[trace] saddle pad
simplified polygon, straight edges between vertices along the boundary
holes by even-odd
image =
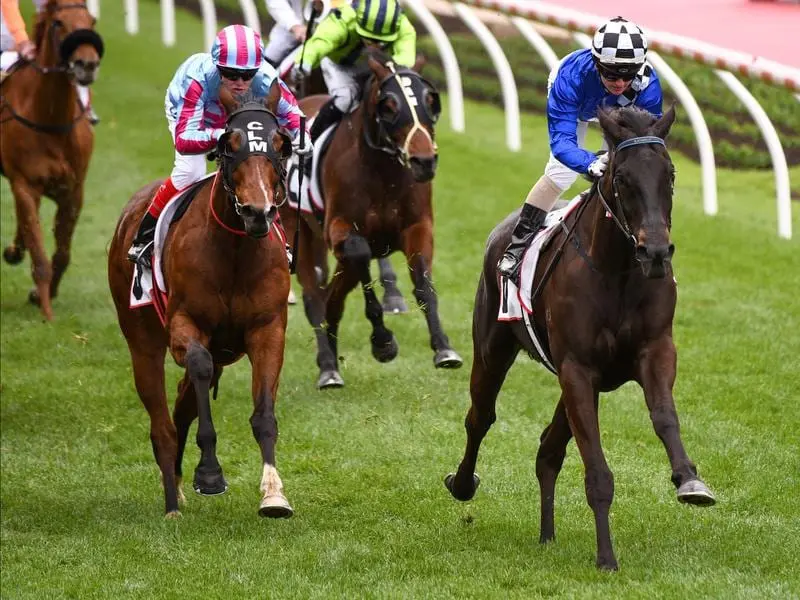
[[[168,201],[158,219],[155,231],[153,256],[151,268],[142,268],[140,264],[135,265],[130,295],[130,309],[154,304],[156,291],[166,295],[166,288],[161,267],[161,253],[170,225],[182,217],[191,201],[205,182],[216,175],[215,171],[209,174],[188,188],[179,192]]]
[[[288,169],[288,202],[290,207],[296,210],[298,196],[301,200],[301,211],[314,215],[318,218],[323,218],[325,209],[322,188],[321,175],[322,171],[321,164],[330,145],[336,125],[332,125],[321,134],[315,143],[315,147],[312,159],[312,168],[310,178],[304,178],[302,191],[298,189],[299,185],[299,157],[293,154]]]

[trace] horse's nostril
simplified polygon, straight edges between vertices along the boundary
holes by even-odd
[[[642,244],[638,244],[636,247],[636,252],[637,258],[642,259],[647,258],[648,256],[648,251],[646,246]]]
[[[675,250],[675,245],[671,243],[668,248],[668,255],[671,259],[674,254]]]

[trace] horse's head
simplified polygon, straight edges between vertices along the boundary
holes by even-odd
[[[378,134],[375,142],[367,138],[368,143],[396,157],[402,165],[410,169],[415,180],[419,182],[429,181],[434,177],[438,159],[437,148],[434,138],[434,129],[441,112],[439,93],[433,85],[412,69],[398,68],[381,53],[371,52],[368,61],[373,76],[364,89],[367,116],[376,122]]]
[[[95,81],[104,49],[103,40],[95,30],[96,19],[89,12],[86,3],[78,0],[49,0],[42,9],[37,22],[37,45],[41,47],[42,56],[54,56],[58,67],[72,76],[82,85],[90,85]]]
[[[220,92],[220,99],[228,114],[227,129],[218,142],[217,153],[223,184],[236,212],[241,218],[248,236],[262,237],[268,234],[271,226],[278,213],[278,207],[286,200],[285,177],[286,161],[292,153],[291,137],[279,124],[276,115],[282,89],[275,78],[264,101],[255,100],[250,94],[235,98],[224,90]]]
[[[667,263],[671,261],[674,251],[674,245],[670,239],[672,200],[675,171],[665,145],[664,141],[675,119],[674,105],[658,120],[646,111],[636,108],[629,108],[599,111],[598,117],[611,152],[607,173],[598,188],[602,194],[611,192],[615,203],[609,206],[620,226],[633,244],[636,258],[640,262],[644,275],[651,278],[665,277]]]

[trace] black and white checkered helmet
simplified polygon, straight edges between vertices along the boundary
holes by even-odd
[[[592,44],[592,53],[596,61],[606,66],[614,68],[640,66],[646,61],[647,41],[645,34],[636,24],[618,16],[603,24],[595,33]]]

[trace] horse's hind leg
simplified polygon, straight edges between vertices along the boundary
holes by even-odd
[[[182,487],[183,478],[182,471],[182,461],[191,424],[198,415],[198,403],[194,387],[187,373],[185,373],[183,378],[178,385],[178,393],[173,412],[173,421],[175,425],[177,436],[177,451],[175,464],[176,484],[179,502],[183,503],[186,499]],[[222,367],[216,366],[210,386],[214,388],[217,384],[222,373]]]
[[[638,368],[638,378],[643,388],[652,423],[666,450],[672,469],[672,480],[677,489],[678,501],[699,505],[713,505],[715,501],[714,495],[697,475],[696,467],[686,454],[680,434],[680,428],[672,391],[675,379],[676,367],[676,352],[671,337],[665,336],[652,343],[641,353]]]
[[[206,347],[208,339],[186,314],[178,313],[170,321],[170,350],[176,362],[186,368],[186,373],[193,386],[197,401],[198,423],[196,441],[201,453],[200,461],[195,470],[193,484],[195,491],[203,495],[217,495],[226,492],[227,486],[216,453],[217,438],[211,414],[210,399],[210,386],[214,376],[215,368],[212,357]]]
[[[385,314],[404,314],[408,312],[408,307],[402,295],[397,286],[397,276],[392,267],[389,256],[378,259],[380,278],[381,283],[384,289],[384,295],[382,305],[383,310]]]
[[[52,311],[50,299],[50,284],[52,276],[52,267],[46,254],[42,231],[39,220],[39,214],[40,195],[25,182],[17,180],[12,183],[12,191],[15,198],[18,227],[22,232],[25,247],[30,250],[32,262],[32,274],[36,289],[29,296],[30,302],[39,304],[42,313],[47,321],[52,319]]]
[[[59,199],[55,220],[54,230],[56,243],[56,249],[52,258],[53,275],[50,287],[51,298],[56,298],[61,279],[70,261],[72,239],[77,221],[82,207],[83,199],[83,191],[81,186],[71,197]]]
[[[618,568],[611,541],[609,522],[609,513],[614,493],[614,480],[605,458],[601,444],[596,401],[597,395],[592,372],[574,360],[569,359],[562,361],[559,373],[559,379],[562,390],[562,396],[570,426],[580,452],[585,467],[585,490],[588,503],[594,514],[596,530],[597,551],[596,566],[602,569],[614,570]]]
[[[23,259],[25,254],[25,246],[21,224],[18,219],[14,242],[4,249],[3,257],[6,262],[13,265],[20,263]]]
[[[425,316],[430,336],[430,345],[435,354],[433,360],[435,368],[459,368],[463,363],[461,357],[451,348],[448,337],[443,331],[438,312],[438,298],[431,279],[431,268],[433,257],[433,242],[432,225],[430,221],[422,221],[413,225],[403,232],[404,244],[404,252],[406,256],[414,289],[414,295]]]
[[[496,418],[495,407],[497,397],[507,374],[519,350],[519,346],[509,326],[496,321],[497,308],[491,301],[481,302],[481,298],[486,299],[483,276],[479,285],[473,317],[473,338],[474,356],[470,382],[471,405],[466,416],[465,425],[467,436],[465,453],[456,473],[448,475],[445,479],[445,485],[456,499],[464,501],[472,499],[479,482],[475,469],[480,444]]]
[[[294,513],[283,492],[283,484],[276,468],[275,449],[278,433],[278,427],[275,411],[277,389],[284,356],[286,320],[277,316],[267,325],[248,332],[245,340],[248,354],[252,367],[252,385],[254,409],[250,420],[254,436],[261,450],[263,470],[260,488],[262,495],[259,511],[260,516],[275,518],[289,518]]]
[[[541,503],[540,542],[545,543],[555,538],[554,521],[554,498],[556,481],[562,467],[567,445],[572,436],[563,401],[560,400],[556,407],[551,423],[543,431],[536,461],[536,473],[540,488]]]

